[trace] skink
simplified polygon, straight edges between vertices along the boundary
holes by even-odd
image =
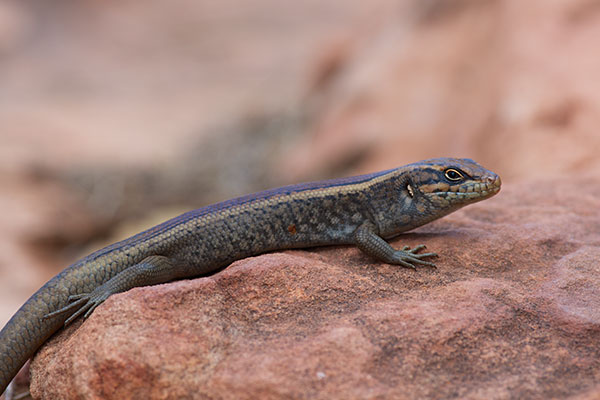
[[[424,245],[394,249],[385,240],[444,216],[466,205],[489,198],[501,189],[500,177],[468,159],[439,158],[419,162],[393,169],[361,176],[294,185],[260,192],[191,211],[124,240],[99,250],[69,266],[41,288],[21,307],[0,332],[0,394],[22,366],[52,334],[81,315],[86,317],[109,296],[138,286],[153,285],[177,279],[196,277],[214,272],[236,260],[266,252],[285,249],[330,245],[353,244],[367,254],[381,261],[406,267],[435,266],[429,259],[435,253],[421,253]]]

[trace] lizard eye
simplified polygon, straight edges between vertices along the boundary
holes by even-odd
[[[445,172],[444,173],[446,178],[451,181],[457,181],[462,179],[463,177],[462,173],[455,169],[450,168],[450,169],[445,170]]]

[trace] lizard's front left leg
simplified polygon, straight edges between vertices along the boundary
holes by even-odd
[[[387,263],[401,265],[408,268],[416,269],[417,265],[436,267],[434,263],[423,260],[423,258],[432,257],[437,257],[436,253],[418,253],[420,250],[425,249],[425,245],[419,245],[412,249],[406,245],[402,250],[396,250],[382,238],[377,234],[377,230],[375,225],[369,221],[366,221],[356,229],[353,235],[354,242],[359,249],[377,259]]]

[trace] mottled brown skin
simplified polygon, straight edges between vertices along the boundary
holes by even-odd
[[[241,258],[275,250],[326,245],[354,244],[364,252],[384,262],[414,268],[419,265],[436,266],[423,258],[433,257],[435,253],[418,253],[424,246],[395,250],[385,240],[446,215],[466,205],[491,197],[500,190],[501,178],[471,160],[442,158],[429,160],[382,172],[349,178],[289,186],[239,198],[189,212],[132,237],[102,249],[74,263],[39,289],[17,312],[0,332],[0,394],[4,390],[19,369],[52,334],[81,315],[87,316],[111,294],[122,292],[134,287],[162,283],[177,279],[195,277],[213,272]]]

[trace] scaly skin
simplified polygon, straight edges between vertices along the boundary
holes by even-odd
[[[432,253],[418,253],[424,246],[395,250],[385,240],[444,216],[466,205],[491,197],[500,190],[501,178],[471,160],[443,158],[429,160],[382,172],[349,178],[294,185],[262,192],[191,211],[134,236],[100,250],[72,264],[38,290],[17,312],[0,332],[0,394],[21,367],[53,333],[82,314],[87,316],[110,295],[135,287],[161,283],[176,279],[195,277],[213,272],[239,259],[274,250],[327,245],[354,244],[366,253],[382,261],[411,268],[436,265],[423,259],[436,255]]]

